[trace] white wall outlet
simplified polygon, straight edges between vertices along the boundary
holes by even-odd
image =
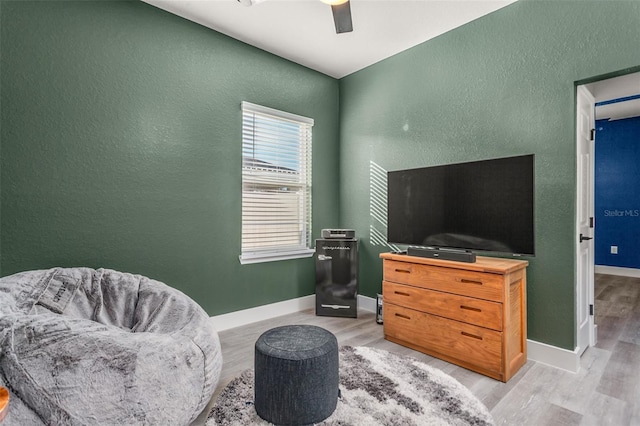
[[[613,254],[618,254],[618,246],[611,246],[610,249],[610,253]]]

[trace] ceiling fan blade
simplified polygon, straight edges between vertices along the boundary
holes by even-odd
[[[347,2],[337,5],[331,5],[335,26],[337,34],[354,31],[353,30],[351,14],[350,3],[348,0]]]

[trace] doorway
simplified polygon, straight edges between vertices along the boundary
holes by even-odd
[[[617,119],[633,117],[635,113],[632,107],[630,113],[628,103],[624,107],[620,101],[620,108],[607,106],[611,110],[618,110],[618,112],[607,111],[608,117],[598,116],[595,109],[600,107],[600,103],[606,103],[613,100],[640,95],[640,72],[635,71],[609,78],[595,79],[591,82],[577,85],[576,96],[577,194],[576,221],[576,251],[577,255],[576,302],[576,352],[581,355],[586,348],[597,344],[597,325],[594,320],[594,312],[597,308],[594,296],[595,265],[594,224],[595,215],[594,210],[595,191],[594,180],[594,164],[597,153],[595,146],[597,135],[594,120],[608,118]]]

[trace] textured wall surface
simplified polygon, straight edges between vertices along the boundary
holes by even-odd
[[[569,349],[574,349],[575,223],[575,82],[640,65],[640,4],[636,1],[521,1],[345,78],[340,82],[260,51],[141,2],[2,2],[0,17],[1,93],[0,216],[1,274],[54,266],[106,267],[145,274],[187,292],[213,315],[313,293],[313,259],[240,266],[237,258],[240,248],[240,101],[246,100],[314,118],[314,237],[324,227],[355,227],[360,240],[360,292],[371,297],[380,290],[381,266],[378,254],[389,249],[370,236],[382,231],[379,217],[383,171],[519,154],[536,153],[536,258],[530,258],[528,293],[529,338]]]
[[[383,228],[373,213],[381,196],[376,184],[385,176],[383,171],[530,153],[536,154],[536,256],[528,259],[528,334],[531,339],[572,350],[575,346],[575,198],[576,194],[575,99],[575,82],[640,65],[640,2],[542,1],[521,0],[494,13],[358,72],[341,80],[341,226],[354,227],[363,239],[361,246],[361,292],[372,296],[381,289],[381,265],[378,254],[389,249],[370,236]]]
[[[596,265],[602,265],[640,269],[640,213],[640,116],[616,121],[600,120],[596,121],[595,194],[595,261]],[[611,246],[617,246],[617,254],[611,253]]]
[[[338,81],[252,47],[138,1],[23,1],[2,3],[1,38],[2,72],[0,83],[2,98],[1,206],[2,274],[59,266],[104,267],[146,275],[184,291],[214,315],[314,293],[314,266],[312,258],[243,266],[239,264],[241,221],[241,101],[245,100],[316,119],[313,132],[314,236],[319,236],[321,228],[338,226]]]
[[[1,164],[2,152],[1,142],[2,142],[1,134],[2,128],[2,121],[0,117],[0,276],[2,276],[2,267],[1,263],[2,255],[2,243],[1,224],[2,220],[1,215],[2,208],[1,195],[2,188],[1,181],[1,177],[2,173],[1,172],[2,168]],[[0,47],[2,43],[2,33],[1,29],[2,15],[2,1],[0,1]],[[0,78],[2,74],[2,55],[0,49]],[[2,99],[1,86],[0,89],[0,112],[2,108]]]

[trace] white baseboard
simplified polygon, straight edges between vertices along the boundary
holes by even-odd
[[[217,331],[221,331],[245,325],[259,321],[266,320],[279,316],[297,312],[307,309],[315,308],[315,294],[307,296],[252,308],[211,317],[211,319]],[[376,299],[366,296],[358,295],[358,309],[370,312],[376,312]]]
[[[279,316],[297,312],[315,307],[315,295],[309,295],[298,298],[260,306],[252,308],[228,313],[212,317],[212,320],[217,331],[221,331],[245,325],[259,321],[266,320]]]
[[[211,319],[217,331],[222,331],[256,322],[261,321],[315,307],[315,294],[298,298],[215,316]],[[531,340],[527,340],[527,347],[528,359],[572,372],[576,373],[579,369],[580,363],[580,357],[575,352]],[[358,295],[358,309],[370,312],[376,312],[376,299],[368,296]]]
[[[377,305],[376,307],[377,302],[375,298],[367,297],[369,296],[358,295],[358,309],[360,310],[364,310],[369,312],[373,312],[375,313],[377,309]]]
[[[576,351],[571,351],[528,339],[527,342],[527,355],[528,359],[548,365],[574,373],[578,373],[580,366],[580,357]]]
[[[613,275],[631,277],[640,278],[640,269],[619,267],[610,266],[602,265],[595,265],[595,273]]]

